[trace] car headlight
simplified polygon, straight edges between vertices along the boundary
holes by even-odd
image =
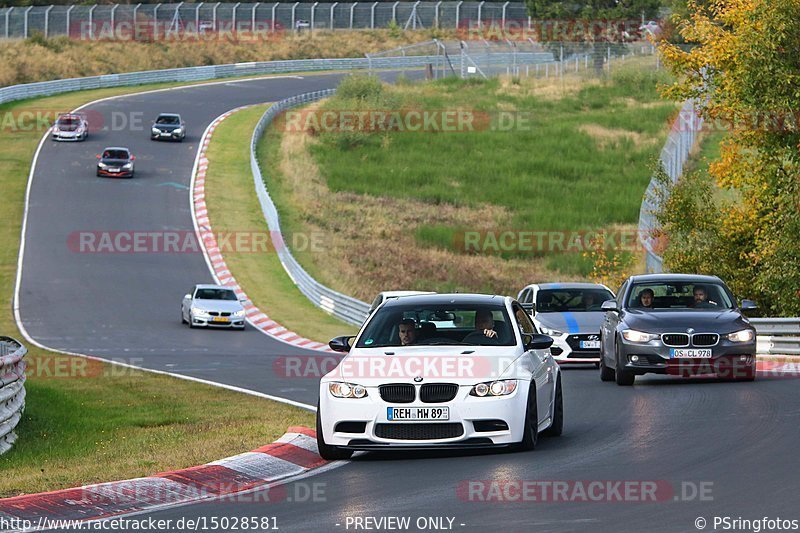
[[[540,329],[543,334],[551,336],[560,336],[564,333],[563,332],[543,326],[540,326]]]
[[[479,383],[472,388],[470,392],[471,396],[483,397],[490,396],[501,396],[513,394],[517,387],[517,380],[495,380],[497,381],[489,382]]]
[[[182,132],[182,128],[176,128],[172,131],[174,132],[172,133],[179,134]]]
[[[153,134],[159,134],[160,132],[160,130],[154,127],[150,129]]]
[[[128,170],[132,168],[132,163],[125,163],[122,168]]]
[[[243,308],[242,310],[236,311],[233,314],[234,317],[241,317],[245,316],[246,312]]]
[[[750,342],[755,338],[755,334],[753,330],[749,329],[745,329],[727,335],[728,340],[733,342],[737,342],[741,343]]]
[[[199,316],[208,316],[209,312],[207,310],[196,308],[192,308],[191,310],[192,314]]]
[[[658,339],[661,335],[655,334],[647,333],[635,330],[625,330],[621,333],[626,341],[637,343],[646,343]]]
[[[104,169],[108,167],[108,165],[104,163],[100,162],[99,161],[98,166],[99,168]]]
[[[332,382],[328,384],[329,391],[334,397],[341,398],[354,398],[359,399],[367,396],[367,392],[366,388],[360,385],[341,382]]]

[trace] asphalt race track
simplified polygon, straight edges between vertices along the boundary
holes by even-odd
[[[288,485],[280,502],[267,503],[265,494],[253,493],[239,500],[198,504],[138,516],[175,520],[186,517],[274,517],[281,531],[355,531],[352,518],[410,517],[413,531],[418,517],[452,518],[451,530],[490,531],[698,531],[694,521],[702,516],[713,531],[713,517],[798,519],[800,412],[796,379],[762,378],[753,383],[728,383],[646,376],[629,389],[600,381],[596,368],[566,368],[563,374],[566,419],[563,437],[541,440],[537,451],[525,453],[439,453],[359,454],[347,465]],[[78,231],[132,231],[193,230],[187,190],[200,136],[211,120],[229,109],[335,86],[339,74],[226,83],[131,96],[98,103],[88,108],[110,117],[111,111],[143,118],[143,127],[94,133],[86,143],[45,143],[37,163],[31,193],[20,300],[21,321],[34,340],[52,348],[123,360],[141,366],[199,377],[312,404],[316,402],[317,379],[283,380],[271,368],[277,356],[310,353],[274,340],[252,329],[243,332],[190,330],[179,322],[179,300],[192,284],[213,281],[201,254],[79,254],[68,247],[69,235]],[[629,481],[657,483],[657,501],[641,502],[631,495],[622,501],[529,501],[497,502],[496,492],[481,492],[496,501],[469,501],[479,497],[467,488],[491,480],[512,485],[523,481],[582,482]],[[99,179],[94,176],[95,154],[108,145],[127,145],[137,157],[134,180]],[[188,123],[189,135],[183,144],[150,142],[149,123],[159,112],[180,112]],[[308,485],[317,485],[317,498],[306,495]],[[522,496],[514,489],[507,497]]]

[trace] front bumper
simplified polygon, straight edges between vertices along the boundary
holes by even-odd
[[[105,169],[98,168],[97,169],[97,175],[105,177],[132,177],[135,172],[132,170],[122,170],[122,169],[118,172],[111,172]]]
[[[742,378],[755,376],[756,360],[756,343],[735,343],[720,339],[718,345],[711,347],[712,358],[674,358],[670,356],[670,347],[666,346],[659,340],[644,344],[632,343],[623,340],[620,345],[620,363],[624,365],[625,369],[637,375],[652,373],[682,376],[715,375],[719,377]],[[633,355],[638,361],[632,361]],[[691,347],[701,349],[706,347]]]
[[[596,335],[598,339],[594,342],[599,342],[599,335],[594,333],[579,333],[575,334],[564,333],[558,336],[551,336],[554,340],[550,350],[554,360],[560,364],[579,363],[598,363],[600,358],[600,353],[599,348],[595,349],[584,349],[580,347],[581,341],[586,341],[589,335]]]
[[[69,132],[53,132],[51,135],[52,140],[57,141],[82,141],[85,139],[85,135],[83,133]]]
[[[529,384],[521,382],[516,391],[508,396],[481,398],[469,395],[472,386],[460,386],[455,399],[444,403],[422,403],[418,398],[412,403],[391,403],[383,400],[377,387],[368,387],[368,396],[360,399],[342,399],[333,397],[327,390],[327,383],[323,383],[320,392],[320,409],[322,429],[326,444],[354,450],[408,449],[456,449],[510,446],[522,440]],[[417,407],[436,408],[449,407],[449,419],[445,421],[388,421],[387,416],[387,407]],[[442,424],[446,424],[458,434],[451,437],[437,438],[425,435],[421,438],[407,438],[414,433],[435,435],[443,428]],[[381,436],[387,434],[406,433],[406,438],[394,438]]]
[[[220,317],[211,317],[213,316],[204,317],[190,315],[191,324],[196,327],[205,327],[229,329],[234,328],[244,328],[246,320],[245,316],[239,317],[221,317],[228,319],[228,323],[213,320]]]
[[[155,133],[151,132],[151,140],[180,140],[184,137],[185,133],[163,132]]]

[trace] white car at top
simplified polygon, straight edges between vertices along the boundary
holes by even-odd
[[[55,141],[83,141],[87,139],[89,132],[89,125],[85,113],[63,113],[58,116],[51,129],[51,138]]]
[[[606,285],[589,283],[545,283],[528,285],[518,293],[518,299],[522,305],[532,313],[533,322],[541,333],[551,336],[555,340],[550,352],[558,363],[590,363],[599,364],[600,356],[600,332],[606,313],[600,309],[603,302],[615,298],[614,294]]]
[[[537,333],[526,311],[511,297],[468,294],[429,294],[391,299],[382,304],[368,319],[356,336],[336,337],[328,345],[336,351],[347,353],[336,368],[321,379],[317,415],[317,442],[320,455],[328,460],[347,459],[356,450],[504,447],[534,449],[541,433],[561,435],[563,423],[563,406],[560,369],[547,351],[553,339]],[[399,334],[400,324],[415,326],[412,342],[402,346]],[[455,317],[440,327],[432,326],[426,317]]]
[[[210,284],[198,284],[193,287],[190,292],[185,295],[182,301],[181,312],[182,323],[188,324],[190,328],[201,327],[230,328],[244,330],[246,322],[246,310],[234,290],[225,286]]]

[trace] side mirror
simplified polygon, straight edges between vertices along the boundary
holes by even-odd
[[[606,311],[610,311],[615,312],[619,310],[617,304],[618,303],[614,300],[607,300],[603,302],[601,306],[601,310]]]
[[[100,154],[96,154],[96,159],[101,159],[101,155]]]
[[[351,348],[350,341],[356,337],[354,336],[340,336],[331,340],[328,344],[331,349],[336,352],[341,352],[345,353],[349,352]]]
[[[759,309],[755,301],[746,299],[743,299],[740,307],[742,311],[753,310]]]
[[[187,294],[185,295],[184,295],[183,299],[191,299],[192,297],[192,295],[191,294]]]
[[[550,348],[554,341],[553,338],[547,335],[539,334],[523,334],[523,342],[526,350],[537,350]]]
[[[132,155],[131,156],[131,161],[135,161],[136,157]]]

